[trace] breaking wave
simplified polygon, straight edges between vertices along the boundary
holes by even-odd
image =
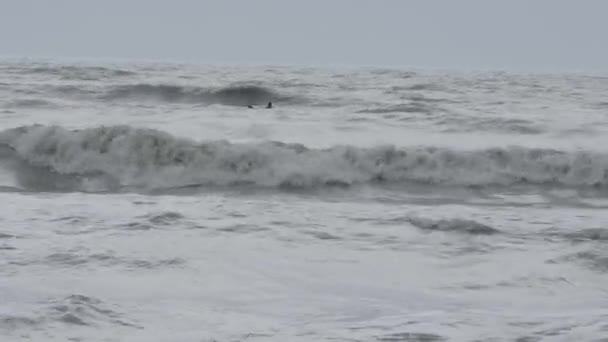
[[[269,101],[287,101],[291,99],[286,96],[282,96],[272,90],[260,86],[250,85],[245,85],[233,86],[217,89],[210,89],[192,86],[188,86],[161,84],[136,84],[132,85],[122,85],[109,90],[104,97],[108,100],[127,100],[131,99],[156,101],[176,103],[186,103],[219,104],[240,106],[265,104]]]
[[[571,187],[608,187],[608,155],[582,151],[574,152],[516,147],[462,151],[432,147],[417,147],[399,148],[392,146],[364,148],[349,146],[337,146],[325,149],[311,149],[301,145],[276,142],[248,143],[231,143],[223,141],[198,142],[175,137],[162,131],[124,126],[116,126],[71,130],[56,126],[33,125],[16,128],[0,132],[0,145],[3,151],[0,162],[10,165],[28,186],[45,187],[50,183],[66,190],[113,191],[163,189],[192,186],[222,186],[249,185],[267,187],[305,188],[380,183],[412,183],[436,186],[497,187],[516,185]]]

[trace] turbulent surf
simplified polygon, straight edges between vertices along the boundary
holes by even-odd
[[[608,305],[604,302],[608,265],[608,164],[606,106],[608,79],[600,75],[434,72],[382,69],[326,69],[283,67],[225,67],[179,64],[27,62],[3,61],[0,70],[0,341],[17,341],[488,341],[600,341],[608,331]]]

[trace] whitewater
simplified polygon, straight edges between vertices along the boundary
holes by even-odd
[[[608,75],[394,69],[211,65],[141,62],[109,62],[3,59],[0,66],[0,341],[497,341],[607,341],[608,337],[608,114]]]

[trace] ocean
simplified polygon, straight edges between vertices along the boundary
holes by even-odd
[[[14,59],[0,62],[0,341],[177,341],[181,342],[292,341],[519,341],[608,341],[608,77],[599,75],[357,68],[209,65],[150,62],[75,62]]]

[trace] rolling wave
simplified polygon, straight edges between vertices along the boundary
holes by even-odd
[[[280,95],[274,91],[260,86],[250,85],[231,86],[218,89],[213,89],[191,86],[186,86],[163,84],[147,84],[122,85],[111,89],[103,97],[108,100],[146,100],[175,103],[212,104],[219,104],[240,106],[265,104],[270,101],[287,101],[291,98]]]
[[[515,185],[571,187],[608,187],[608,155],[583,151],[575,152],[517,147],[462,151],[433,147],[407,147],[381,146],[366,148],[347,146],[337,146],[325,149],[312,149],[301,145],[276,142],[244,143],[239,144],[222,141],[199,142],[175,137],[162,131],[124,126],[116,126],[71,130],[57,126],[34,125],[16,128],[0,132],[0,143],[4,147],[3,160],[11,159],[21,178],[28,174],[19,168],[27,168],[41,187],[45,181],[61,183],[66,190],[79,190],[91,188],[101,191],[113,191],[124,188],[149,190],[189,186],[226,186],[249,185],[265,187],[311,188],[316,187],[382,183],[387,184],[411,183],[436,186],[503,187]],[[40,178],[39,171],[49,175]]]

